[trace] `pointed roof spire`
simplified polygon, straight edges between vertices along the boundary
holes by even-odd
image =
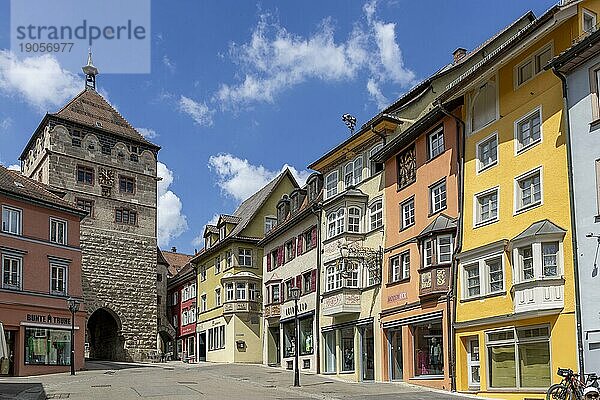
[[[82,67],[82,69],[86,77],[85,87],[94,90],[96,89],[96,76],[99,72],[97,68],[93,65],[91,47],[88,52],[88,60],[86,66]]]

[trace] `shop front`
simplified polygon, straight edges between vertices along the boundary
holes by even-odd
[[[398,314],[390,316],[382,316],[382,323],[385,340],[384,359],[384,369],[387,380],[392,381],[405,381],[416,384],[448,390],[450,389],[448,348],[447,325],[447,316],[444,308],[438,304],[438,310],[422,314],[406,315]]]
[[[66,299],[65,302],[65,309],[61,310],[55,307],[39,307],[4,305],[0,310],[0,320],[4,327],[9,362],[8,367],[1,371],[3,375],[14,376],[27,376],[69,371],[71,363],[71,347],[75,345],[75,369],[79,371],[84,365],[84,353],[85,313],[80,311],[76,314],[75,325],[75,343],[71,343],[71,314],[66,308]],[[53,299],[52,304],[58,301]]]

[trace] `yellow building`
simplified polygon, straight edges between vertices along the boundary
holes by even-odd
[[[443,102],[465,95],[465,142],[462,238],[457,275],[455,322],[456,358],[456,387],[458,391],[474,393],[489,398],[516,399],[544,399],[547,387],[561,379],[555,375],[558,367],[577,369],[576,313],[566,140],[563,122],[561,81],[544,67],[552,57],[566,49],[582,31],[585,15],[600,13],[600,0],[562,3],[536,19],[448,86],[437,101]]]
[[[262,283],[262,249],[256,245],[275,222],[276,204],[283,196],[299,186],[290,171],[286,170],[256,193],[242,203],[232,215],[221,215],[216,225],[207,225],[204,232],[205,246],[190,262],[195,266],[198,272],[197,298],[198,316],[197,320],[198,348],[198,359],[215,362],[262,363],[261,287]]]

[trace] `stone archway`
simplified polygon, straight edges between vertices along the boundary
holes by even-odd
[[[89,346],[89,359],[117,361],[122,361],[124,353],[123,341],[121,335],[121,321],[117,314],[113,311],[107,308],[98,308],[88,319],[87,325]]]

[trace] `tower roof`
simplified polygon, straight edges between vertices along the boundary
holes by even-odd
[[[155,147],[159,147],[144,138],[141,134],[134,129],[124,117],[97,92],[93,90],[85,89],[64,106],[58,112],[49,114],[69,121],[108,131],[114,134]]]

